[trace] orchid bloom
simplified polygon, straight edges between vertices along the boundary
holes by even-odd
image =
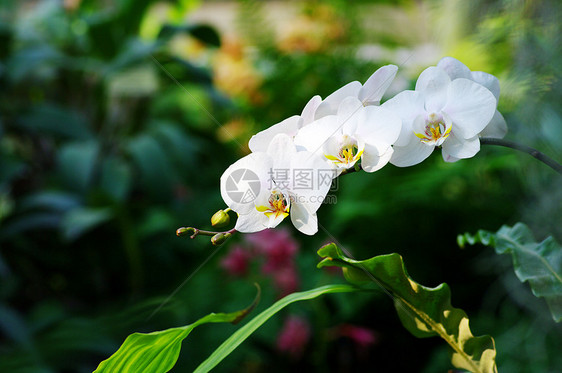
[[[323,159],[309,152],[297,150],[290,136],[278,133],[271,141],[266,152],[254,152],[242,158],[230,166],[221,177],[221,195],[226,204],[239,215],[234,229],[241,232],[249,233],[275,227],[289,215],[296,228],[305,234],[312,235],[318,231],[318,223],[316,213],[328,192],[335,173],[333,167]]]
[[[300,116],[296,115],[286,119],[258,133],[251,138],[249,142],[249,148],[254,152],[260,151],[265,152],[270,142],[274,136],[280,133],[286,134],[292,137],[296,136],[299,130],[316,120],[326,116],[336,114],[341,103],[348,97],[354,97],[361,102],[363,106],[379,105],[381,99],[395,77],[398,68],[394,65],[387,65],[380,68],[368,78],[364,85],[357,81],[352,82],[342,87],[331,94],[323,100],[317,95],[312,98],[305,106]]]
[[[438,67],[429,67],[421,73],[416,83],[415,91],[403,91],[385,103],[381,107],[393,111],[402,118],[402,127],[400,135],[394,146],[394,152],[389,162],[400,167],[412,166],[421,162],[428,157],[436,147],[442,147],[443,158],[447,161],[452,161],[473,156],[481,149],[478,135],[490,122],[496,110],[496,97],[485,87],[471,80],[464,78],[451,79],[445,70]]]
[[[493,94],[497,101],[499,100],[500,92],[500,86],[499,81],[494,75],[479,71],[472,71],[461,62],[454,58],[450,57],[444,57],[438,62],[437,67],[441,68],[446,71],[452,81],[458,78],[463,78],[471,80],[485,87]],[[493,117],[479,135],[482,137],[503,138],[507,132],[507,125],[505,120],[499,111],[496,109]]]
[[[381,107],[371,106],[364,107],[356,97],[347,97],[340,105],[336,115],[329,115],[318,120],[300,130],[295,138],[295,144],[311,152],[320,154],[333,163],[337,170],[338,176],[343,170],[351,168],[360,160],[363,169],[368,172],[374,172],[387,164],[393,152],[392,145],[400,135],[401,121],[397,115]]]

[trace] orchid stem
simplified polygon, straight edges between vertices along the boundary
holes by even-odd
[[[494,138],[481,138],[479,142],[483,145],[493,145],[506,147],[521,151],[530,155],[550,167],[557,172],[562,175],[562,165],[552,159],[543,153],[535,149],[525,145],[520,144],[507,140],[500,139]]]
[[[179,228],[175,231],[177,236],[181,236],[190,235],[190,238],[193,239],[197,236],[199,235],[208,236],[214,236],[221,233],[226,234],[232,234],[238,231],[235,230],[237,229],[233,229],[226,231],[221,232],[211,231],[201,230],[197,228],[189,227],[181,227],[183,228]]]

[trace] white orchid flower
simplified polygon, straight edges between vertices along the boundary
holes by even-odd
[[[328,115],[301,129],[295,137],[295,144],[310,152],[322,155],[336,166],[338,176],[343,170],[351,168],[360,160],[363,169],[368,172],[374,172],[387,164],[393,152],[392,145],[400,135],[401,119],[396,114],[377,106],[364,106],[356,97],[347,97],[340,105],[336,115]]]
[[[412,166],[421,162],[428,157],[437,146],[442,147],[442,156],[447,162],[474,156],[480,149],[479,135],[493,118],[497,103],[496,97],[485,87],[471,80],[464,78],[451,79],[445,70],[438,67],[429,67],[421,73],[416,83],[415,91],[403,91],[385,103],[381,106],[398,114],[402,119],[402,129],[399,137],[394,146],[394,152],[389,162],[400,167]]]
[[[298,230],[308,235],[313,235],[318,231],[317,211],[329,191],[335,172],[334,167],[320,157],[305,151],[298,152],[291,137],[285,134],[277,134],[271,141],[266,152],[254,152],[242,158],[230,166],[221,177],[221,195],[228,207],[239,214],[235,227],[237,231],[249,233],[275,227],[289,215],[292,222]]]
[[[314,115],[315,119],[319,119],[328,115],[336,115],[341,104],[347,97],[353,97],[359,100],[363,106],[378,106],[384,94],[392,82],[399,68],[392,64],[383,66],[374,72],[363,85],[359,81],[354,81],[345,85],[331,94],[323,100],[316,110]]]
[[[286,134],[293,138],[300,129],[313,121],[316,110],[322,101],[320,96],[316,95],[306,104],[300,116],[296,115],[290,117],[252,136],[249,142],[249,147],[252,152],[266,152],[271,141],[277,134]]]
[[[493,94],[497,101],[499,101],[500,91],[500,86],[499,81],[494,75],[479,71],[472,71],[465,65],[457,59],[450,57],[444,57],[438,62],[437,66],[445,70],[451,79],[463,78],[471,80],[486,87]],[[487,125],[479,134],[480,137],[501,138],[505,137],[508,130],[506,122],[501,113],[496,109],[493,117]],[[447,159],[448,162],[454,159]]]
[[[342,87],[331,94],[323,100],[317,95],[312,98],[305,106],[300,116],[296,115],[286,119],[258,133],[251,138],[249,142],[249,148],[254,152],[260,151],[265,152],[269,144],[275,135],[282,133],[286,134],[292,137],[296,136],[299,130],[316,120],[326,116],[336,114],[341,103],[348,97],[354,97],[360,101],[363,106],[379,105],[381,99],[384,94],[392,82],[398,69],[396,65],[387,65],[380,68],[368,78],[364,85],[357,81],[352,82]]]

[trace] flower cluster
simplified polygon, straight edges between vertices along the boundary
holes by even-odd
[[[221,266],[229,274],[236,277],[243,277],[249,275],[252,265],[258,263],[260,266],[262,275],[272,280],[273,284],[277,291],[280,298],[298,290],[300,283],[300,279],[296,264],[296,258],[299,248],[298,243],[295,241],[287,230],[281,229],[279,230],[269,230],[247,235],[242,246],[236,246],[232,247],[228,254],[221,260]]]
[[[299,231],[312,236],[318,229],[317,212],[329,190],[332,180],[348,170],[360,168],[367,172],[375,172],[389,163],[399,167],[416,165],[429,157],[436,147],[440,147],[445,161],[450,162],[472,157],[480,150],[480,136],[503,138],[507,131],[505,120],[497,110],[499,91],[498,78],[483,72],[471,72],[462,62],[446,56],[435,66],[429,67],[420,74],[414,90],[403,91],[381,105],[380,101],[399,69],[393,65],[382,66],[363,84],[357,81],[349,83],[322,100],[320,96],[314,96],[305,106],[301,114],[290,117],[253,136],[248,144],[252,153],[232,164],[221,177],[221,194],[228,207],[239,215],[234,229],[241,232],[255,232],[275,227],[288,216]]]

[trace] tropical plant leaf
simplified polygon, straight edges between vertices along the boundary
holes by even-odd
[[[447,284],[442,284],[434,288],[429,288],[421,285],[412,280],[407,273],[401,256],[395,253],[377,256],[367,260],[359,261],[348,258],[337,245],[332,243],[321,248],[317,253],[325,259],[319,263],[317,267],[334,266],[342,267],[345,276],[350,282],[357,283],[374,282],[388,291],[393,296],[399,317],[404,327],[417,337],[424,337],[439,336],[445,340],[452,349],[451,363],[458,368],[483,373],[497,372],[495,361],[496,352],[493,338],[489,336],[474,337],[470,330],[468,317],[463,310],[452,307],[450,290]]]
[[[457,240],[461,249],[467,243],[472,245],[480,243],[486,246],[494,247],[497,254],[503,254],[508,253],[512,255],[514,271],[521,282],[528,281],[535,296],[545,298],[553,318],[557,322],[562,321],[562,247],[551,236],[540,242],[536,241],[530,229],[524,223],[517,223],[513,227],[503,226],[495,233],[480,230],[474,235],[466,233],[458,236]]]
[[[281,299],[255,317],[233,334],[225,341],[203,362],[198,366],[194,373],[205,373],[210,371],[252,334],[256,330],[270,318],[285,307],[292,303],[303,300],[309,300],[325,294],[357,291],[359,288],[349,285],[336,284],[334,285],[328,285],[302,292],[293,293]]]
[[[161,331],[149,333],[136,333],[129,335],[119,349],[107,359],[101,362],[94,373],[111,372],[111,373],[124,372],[132,372],[155,373],[168,372],[175,364],[179,355],[182,341],[187,337],[194,328],[202,324],[209,323],[237,323],[253,310],[259,301],[261,293],[259,286],[256,285],[258,289],[257,295],[251,305],[240,311],[229,313],[211,313],[193,323],[182,327],[172,328]]]

